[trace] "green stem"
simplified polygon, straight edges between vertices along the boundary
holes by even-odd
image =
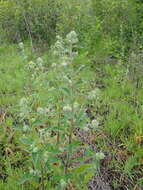
[[[44,183],[44,169],[41,163],[41,183],[42,187],[41,185],[41,190],[45,190]]]

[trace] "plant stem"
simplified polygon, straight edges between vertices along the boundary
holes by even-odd
[[[41,165],[41,183],[42,187],[41,185],[41,190],[45,190],[44,183],[44,173],[43,169],[44,171],[42,164]]]

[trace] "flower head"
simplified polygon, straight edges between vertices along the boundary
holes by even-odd
[[[60,64],[63,66],[67,66],[69,64],[65,61],[64,61]]]
[[[93,121],[92,119],[91,126],[94,128],[98,127],[99,123],[95,118]]]
[[[43,108],[39,107],[38,106],[37,111],[38,113],[42,115],[46,114],[45,113],[45,110]]]
[[[31,60],[28,64],[28,66],[30,69],[34,69],[35,67],[35,63],[32,61]]]
[[[95,153],[97,154],[95,155],[97,160],[101,160],[105,158],[105,157],[104,153],[101,152],[97,152],[99,153]]]
[[[43,68],[43,61],[41,57],[38,57],[37,60],[38,67]],[[37,69],[38,71],[38,68]]]
[[[20,42],[19,45],[20,49],[24,50],[22,49],[24,49],[24,45],[23,42]]]
[[[67,112],[71,112],[72,111],[72,107],[68,105],[63,107],[63,111]]]
[[[100,89],[97,88],[88,93],[88,99],[92,100],[98,98],[100,93]]]
[[[60,182],[60,184],[63,190],[67,185],[67,184],[64,179],[61,179]]]
[[[78,42],[78,40],[77,35],[75,31],[71,31],[68,35],[67,33],[66,39],[69,43],[74,44]]]
[[[28,101],[24,96],[23,99],[22,97],[19,104],[21,105],[19,106],[27,105]]]

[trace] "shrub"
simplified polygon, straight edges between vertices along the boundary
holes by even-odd
[[[54,0],[30,0],[32,1],[24,0],[20,1],[14,0],[6,0],[8,1],[4,1],[0,2],[0,12],[1,10],[0,19],[0,24],[2,29],[1,32],[1,38],[4,37],[2,41],[6,40],[10,42],[13,42],[27,39],[34,40],[39,40],[37,41],[45,40],[50,44],[55,35],[56,31],[56,25],[58,13],[58,7],[60,3]]]

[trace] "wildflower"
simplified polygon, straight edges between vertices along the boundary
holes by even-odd
[[[95,154],[95,156],[97,160],[101,160],[105,158],[105,157],[104,153],[100,152],[99,152]]]
[[[57,34],[56,39],[59,41],[63,41],[62,37],[58,35]]]
[[[31,118],[31,122],[35,122],[37,120],[35,118]]]
[[[30,69],[34,69],[35,65],[36,64],[32,61],[31,60],[28,64],[28,65]]]
[[[68,80],[70,79],[65,75],[64,74],[63,79]]]
[[[61,188],[64,189],[67,185],[67,184],[64,179],[61,179],[60,182]]]
[[[41,172],[38,170],[33,170],[31,167],[29,171],[30,173],[31,174],[36,175],[40,175]]]
[[[35,78],[35,74],[30,75],[33,77],[31,78]]]
[[[37,60],[38,65],[42,65],[43,63],[43,61],[41,57],[38,57]]]
[[[52,67],[56,67],[58,65],[56,63],[52,63]]]
[[[40,67],[42,70],[43,66],[43,62],[42,58],[38,57],[40,58],[37,58],[37,62],[36,60],[38,67],[34,70],[39,70]]]
[[[52,87],[48,89],[50,90],[48,91],[53,91],[57,88],[54,87]]]
[[[86,126],[84,126],[83,129],[85,131],[89,131],[89,128]]]
[[[98,127],[99,123],[95,118],[93,121],[92,119],[91,126],[94,128]]]
[[[23,42],[21,42],[20,41],[19,46],[22,51],[24,49],[24,45]]]
[[[49,113],[50,111],[50,109],[49,108],[45,108],[45,113]]]
[[[39,107],[38,106],[37,111],[38,113],[42,115],[46,114],[45,113],[45,110],[43,108]]]
[[[73,56],[77,56],[78,54],[77,50],[76,52],[73,52],[72,54]]]
[[[20,102],[20,106],[22,106],[28,103],[27,99],[23,97],[24,98],[21,98]]]
[[[45,151],[43,155],[43,158],[45,162],[49,159],[49,152],[47,151]]]
[[[92,100],[98,98],[99,94],[100,94],[100,90],[97,88],[88,93],[88,99]]]
[[[68,105],[63,107],[63,111],[70,112],[72,111],[72,107]]]
[[[78,40],[77,35],[75,31],[72,31],[68,34],[67,34],[66,38],[69,43],[74,44],[78,42]]]
[[[67,62],[63,61],[61,65],[63,66],[67,66],[69,64]]]
[[[77,102],[74,102],[74,109],[78,109],[79,105]]]
[[[34,147],[32,151],[33,152],[35,153],[38,152],[38,148],[36,147]]]
[[[62,153],[63,152],[66,150],[62,147],[59,147],[59,149]]]
[[[23,129],[25,132],[29,130],[29,126],[25,124],[23,127]]]
[[[57,40],[55,44],[55,48],[58,50],[63,50],[63,45],[61,41],[59,40]]]
[[[72,80],[68,80],[69,84],[72,85]]]

